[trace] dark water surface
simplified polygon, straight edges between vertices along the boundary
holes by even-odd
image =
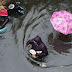
[[[72,72],[72,36],[71,34],[66,36],[65,36],[58,32],[54,30],[52,24],[50,23],[50,19],[54,11],[65,10],[72,13],[72,1],[70,0],[14,0],[11,2],[20,1],[21,3],[21,7],[22,5],[25,11],[25,12],[23,16],[18,15],[18,14],[10,16],[11,20],[7,25],[8,29],[7,29],[6,33],[2,34],[0,37],[0,72]],[[29,56],[27,53],[26,46],[26,42],[30,39],[34,38],[34,37],[38,35],[39,35],[47,47],[49,54],[46,58],[41,61],[42,60],[35,60],[30,57]],[[42,68],[42,67],[45,62],[46,68]]]

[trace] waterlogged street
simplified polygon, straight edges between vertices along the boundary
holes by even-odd
[[[20,15],[16,14],[14,16],[14,14],[9,16],[11,20],[10,21],[6,26],[8,28],[6,32],[0,35],[0,72],[72,72],[72,34],[65,36],[64,36],[60,33],[55,30],[54,29],[50,21],[51,15],[52,17],[53,12],[61,10],[65,10],[71,13],[72,13],[72,1],[70,0],[16,0],[8,2],[11,3],[16,1],[20,1],[21,3],[21,5],[24,9],[25,10],[24,15]],[[47,47],[49,54],[47,57],[42,60],[36,60],[32,58],[28,55],[28,53],[26,49],[26,42],[31,39],[37,36],[37,35],[41,37],[42,41],[44,42]],[[45,67],[43,66],[45,63]]]

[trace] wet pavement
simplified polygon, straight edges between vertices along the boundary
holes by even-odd
[[[6,25],[8,28],[6,32],[0,35],[0,71],[3,72],[72,72],[72,36],[71,34],[66,36],[54,30],[54,29],[50,21],[51,16],[54,11],[65,10],[72,13],[71,6],[72,8],[71,2],[72,4],[72,1],[68,0],[13,0],[16,1],[21,1],[21,5],[24,9],[25,11],[23,16],[18,15],[18,14],[10,16],[11,21]],[[49,54],[47,57],[42,60],[36,60],[31,58],[28,54],[26,48],[26,42],[30,39],[35,38],[33,37],[37,36],[37,35],[41,37],[42,41],[44,42],[47,47]],[[46,67],[44,68],[43,69],[43,65],[45,62]]]

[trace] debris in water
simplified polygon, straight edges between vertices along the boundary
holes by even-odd
[[[47,64],[45,63],[41,63],[40,66],[43,67],[47,67]]]
[[[61,68],[63,67],[62,65]]]

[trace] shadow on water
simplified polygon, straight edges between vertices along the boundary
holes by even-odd
[[[65,36],[62,34],[54,30],[52,24],[50,23],[50,19],[52,15],[53,12],[56,11],[62,10],[66,10],[70,12],[72,12],[71,7],[72,7],[71,2],[72,4],[72,1],[68,0],[24,0],[24,1],[22,0],[21,1],[21,5],[24,6],[26,12],[24,16],[22,17],[17,18],[13,17],[12,30],[15,37],[16,43],[18,43],[18,45],[21,44],[23,46],[24,50],[24,54],[27,60],[33,65],[41,66],[40,65],[41,63],[45,63],[47,64],[47,68],[54,67],[60,67],[61,65],[64,66],[71,66],[72,64],[72,44],[71,46],[72,42],[72,38],[71,40],[72,35],[69,35]],[[49,54],[47,57],[42,60],[36,60],[30,57],[27,52],[26,47],[26,42],[31,39],[35,37],[36,35],[37,37],[37,35],[41,37],[42,41],[44,42],[47,47]],[[20,0],[14,0],[16,1],[20,1]],[[23,2],[25,3],[22,3]]]
[[[72,35],[64,35],[60,33],[58,34],[54,40],[52,40],[53,38],[53,34],[51,33],[48,38],[49,45],[50,44],[51,44],[55,47],[53,47],[55,51],[60,52],[58,53],[65,52],[70,52],[67,50],[71,48],[71,44],[67,44],[72,41],[71,38]]]

